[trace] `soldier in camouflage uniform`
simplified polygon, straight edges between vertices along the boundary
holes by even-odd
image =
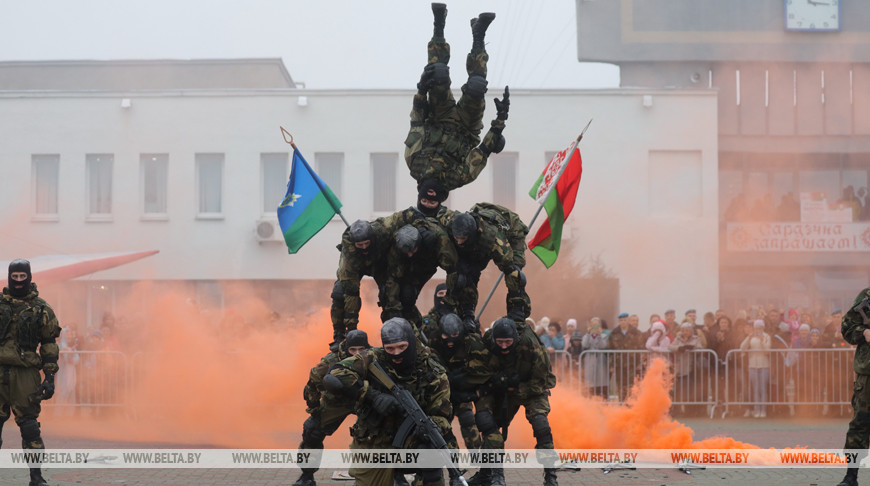
[[[453,312],[453,309],[446,303],[447,283],[441,283],[436,286],[434,297],[434,305],[430,310],[422,319],[421,334],[427,338],[427,343],[430,336],[435,335],[440,333],[440,320],[442,316]]]
[[[39,295],[36,284],[32,282],[32,274],[29,261],[17,258],[8,265],[8,287],[4,288],[0,302],[0,429],[13,413],[22,438],[22,448],[44,450],[45,446],[41,437],[40,425],[37,420],[41,410],[40,401],[51,399],[55,390],[54,382],[58,367],[59,348],[55,341],[61,330],[53,310]],[[39,464],[30,464],[30,486],[49,485],[42,476]],[[43,370],[44,378],[40,377],[39,370]]]
[[[502,429],[502,440],[507,437],[507,431],[511,421],[521,406],[525,408],[525,415],[532,427],[537,443],[538,459],[544,466],[544,486],[557,486],[553,437],[547,417],[550,410],[548,397],[556,382],[546,350],[538,337],[524,322],[519,324],[509,317],[498,319],[484,337],[484,343],[491,352],[493,373],[488,390],[484,390],[485,396],[479,400],[482,409],[493,411],[496,425]],[[478,426],[484,434],[494,435],[492,417],[478,413]],[[502,482],[504,477],[498,477],[500,471],[493,469],[493,484],[499,478]]]
[[[323,379],[333,365],[366,349],[370,349],[366,332],[354,329],[348,332],[346,338],[339,346],[338,351],[328,353],[310,371],[309,379],[304,388],[303,394],[307,407],[306,412],[310,415],[303,425],[302,442],[299,449],[323,449],[323,442],[326,437],[333,434],[352,410],[334,406],[327,417],[322,414],[320,400],[323,393]],[[318,468],[303,468],[301,477],[295,482],[293,486],[316,486],[314,475]]]
[[[870,288],[866,288],[859,293],[848,312],[843,316],[841,327],[841,333],[844,339],[849,343],[857,346],[854,356],[853,367],[856,375],[852,399],[853,415],[846,437],[844,449],[861,451],[858,457],[858,461],[847,469],[847,473],[843,480],[838,486],[857,486],[858,463],[866,456],[866,452],[870,443]]]
[[[382,320],[400,316],[410,321],[418,330],[422,323],[422,316],[415,305],[420,291],[434,274],[439,267],[449,273],[453,272],[458,259],[455,247],[442,227],[433,218],[425,218],[404,226],[396,232],[394,244],[387,257],[388,276],[385,283],[385,302]],[[452,285],[452,280],[448,280],[448,292]]]
[[[362,301],[360,295],[360,282],[364,276],[372,276],[379,288],[379,305],[383,302],[383,287],[386,281],[386,255],[391,245],[393,235],[382,220],[371,222],[357,220],[342,234],[342,242],[337,247],[341,252],[336,280],[332,293],[331,319],[333,327],[334,335],[330,349],[334,351],[344,338],[346,333],[357,328]]]
[[[401,318],[393,318],[384,323],[381,330],[382,348],[373,348],[337,363],[324,379],[325,392],[322,400],[323,414],[329,413],[329,409],[335,407],[355,409],[357,414],[357,421],[351,429],[353,440],[350,449],[391,449],[393,440],[403,420],[403,416],[398,403],[385,385],[377,380],[370,372],[370,364],[374,361],[380,363],[394,381],[410,392],[445,438],[450,436],[449,419],[452,415],[449,383],[444,370],[424,349],[418,349],[413,330],[409,322]],[[392,486],[394,470],[385,468],[365,469],[352,467],[349,472],[360,486]],[[442,485],[443,481],[440,469],[421,471],[424,485]],[[414,448],[427,446],[416,442],[417,438],[411,438],[407,447]]]
[[[476,426],[473,403],[479,398],[477,389],[489,380],[493,373],[489,367],[491,360],[489,351],[484,345],[481,335],[474,330],[470,331],[464,327],[461,319],[455,313],[447,313],[440,318],[438,332],[428,334],[429,346],[435,356],[446,370],[451,390],[450,396],[454,413],[458,420],[466,448],[471,451],[480,448],[482,444],[481,434]]]
[[[526,278],[522,271],[525,262],[524,251],[515,251],[504,231],[504,226],[494,223],[476,211],[457,214],[450,223],[450,231],[456,245],[459,258],[455,275],[448,275],[448,282],[454,281],[454,292],[448,292],[448,302],[466,320],[473,319],[478,299],[478,284],[481,273],[492,260],[503,273],[508,291],[506,299],[507,314],[517,321],[523,321],[530,315],[531,305],[529,297],[525,290]],[[525,244],[523,238],[513,245],[523,249]]]
[[[418,183],[428,178],[438,179],[449,191],[469,183],[476,179],[485,166],[490,153],[499,153],[506,143],[502,134],[509,111],[509,89],[505,88],[503,101],[496,99],[497,117],[491,123],[491,127],[481,144],[479,135],[483,127],[482,119],[485,108],[484,96],[487,90],[486,80],[488,55],[484,47],[484,37],[487,28],[495,17],[495,13],[482,13],[471,21],[473,38],[472,48],[466,59],[468,80],[462,88],[462,95],[457,104],[450,88],[449,67],[450,47],[445,41],[443,31],[446,15],[446,5],[433,2],[432,7],[435,20],[433,37],[428,45],[428,63],[421,77],[411,113],[411,126],[406,141],[405,159],[412,176]]]

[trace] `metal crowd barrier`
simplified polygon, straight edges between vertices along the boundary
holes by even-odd
[[[712,417],[718,404],[719,396],[718,384],[719,380],[719,370],[716,353],[708,348],[674,353],[651,353],[646,350],[588,350],[581,353],[577,365],[580,388],[589,395],[596,395],[611,402],[624,403],[634,382],[644,375],[652,357],[658,357],[667,360],[670,368],[674,375],[674,385],[670,391],[672,404],[683,409],[687,406],[706,406],[705,413]]]
[[[794,415],[803,409],[828,414],[831,406],[850,407],[854,376],[852,365],[854,348],[833,348],[829,349],[773,349],[764,351],[750,350],[730,350],[725,357],[725,413],[737,411],[752,415],[769,412],[768,407],[787,407],[789,415]]]
[[[561,350],[550,354],[550,359],[553,371],[557,378],[557,383],[567,386],[574,386],[576,382],[576,378],[574,374],[575,367],[571,355],[567,351]]]
[[[42,407],[69,407],[92,408],[120,407],[124,405],[124,394],[129,385],[128,366],[128,358],[124,353],[117,351],[61,351],[59,358],[60,371],[56,379],[55,396],[50,400],[42,403]]]
[[[849,412],[854,376],[852,365],[854,348],[812,349],[731,350],[720,360],[714,351],[707,349],[675,353],[651,353],[646,350],[586,350],[574,360],[567,351],[558,351],[550,356],[554,372],[560,384],[577,388],[589,395],[595,395],[614,403],[624,403],[633,384],[645,374],[652,357],[660,357],[667,360],[674,377],[674,385],[670,391],[672,404],[682,408],[688,406],[706,406],[711,418],[718,406],[724,405],[722,417],[731,412],[753,414],[775,407],[794,415],[802,411],[827,414],[831,407],[840,407],[840,413]],[[63,411],[72,407],[95,410],[127,405],[124,393],[141,380],[150,360],[166,358],[160,353],[134,353],[130,358],[121,351],[61,351],[55,398],[42,404]],[[154,413],[161,405],[156,403],[136,403],[132,413],[134,418],[145,412]]]

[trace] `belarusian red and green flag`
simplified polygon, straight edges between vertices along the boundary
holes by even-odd
[[[549,162],[529,193],[531,197],[537,200],[539,204],[543,204],[548,216],[547,220],[541,225],[528,245],[530,249],[544,264],[548,268],[554,264],[560,250],[562,230],[565,221],[572,211],[575,202],[582,171],[582,161],[578,146],[578,141],[574,141],[569,147],[555,155]]]
[[[295,145],[290,176],[285,197],[277,209],[277,213],[280,227],[290,254],[294,254],[310,239],[325,226],[340,209],[342,204],[327,185],[320,178],[309,165]]]

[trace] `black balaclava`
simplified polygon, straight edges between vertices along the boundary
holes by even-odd
[[[467,239],[462,246],[456,245],[460,250],[464,250],[473,245],[477,235],[478,226],[474,217],[467,213],[460,213],[455,217],[451,223],[451,230],[454,237],[466,237]]]
[[[419,248],[422,239],[419,230],[413,226],[409,225],[405,225],[396,232],[395,239],[396,247],[403,257],[408,257],[408,254]]]
[[[434,307],[437,312],[442,315],[452,312],[452,310],[450,306],[446,304],[445,299],[446,295],[445,293],[445,297],[439,297],[438,294],[441,291],[447,291],[447,287],[446,283],[441,283],[436,286],[434,298]]]
[[[406,319],[399,317],[388,319],[381,328],[381,335],[382,345],[392,344],[403,341],[408,341],[408,346],[405,351],[397,355],[386,353],[389,359],[388,364],[401,375],[407,375],[414,370],[417,356],[416,343],[416,338],[410,323]],[[393,358],[402,358],[401,364],[393,362]]]
[[[31,288],[32,276],[30,261],[23,259],[17,259],[10,262],[8,269],[8,287],[10,295],[17,298],[22,298],[29,294]],[[23,281],[19,281],[13,280],[11,276],[13,272],[25,272],[27,275],[27,279]]]
[[[364,255],[367,255],[372,252],[376,244],[374,236],[374,231],[370,223],[364,220],[357,220],[349,227],[349,237],[351,242],[355,243],[368,240],[370,243],[366,249],[355,249]]]
[[[367,334],[363,331],[359,330],[352,330],[347,333],[344,341],[341,342],[339,346],[339,355],[340,359],[344,359],[350,356],[349,348],[354,347],[362,346],[366,348],[370,348],[367,338]]]
[[[426,216],[433,217],[437,214],[441,207],[441,203],[447,199],[449,193],[443,185],[435,179],[429,178],[423,180],[418,186],[418,192],[417,209]],[[423,205],[420,201],[424,198],[428,200],[436,200],[439,204],[434,208],[429,208]]]
[[[512,319],[505,317],[497,320],[492,327],[493,352],[497,354],[508,354],[512,352],[517,345],[518,339],[518,334],[516,324]],[[504,339],[506,338],[513,338],[513,343],[505,350],[496,344],[496,339]]]
[[[439,327],[442,334],[442,339],[446,348],[451,350],[451,352],[456,350],[463,339],[463,324],[461,318],[457,315],[453,313],[449,313],[442,316],[439,322]],[[453,344],[452,349],[446,346],[451,343]],[[459,333],[457,337],[451,337],[451,335]]]

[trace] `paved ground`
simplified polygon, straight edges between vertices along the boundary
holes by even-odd
[[[633,471],[615,471],[607,475],[601,469],[585,469],[579,472],[563,471],[558,473],[560,485],[729,485],[733,484],[758,485],[836,485],[842,477],[842,470],[834,469],[718,469],[696,470],[690,474],[668,469],[640,469]],[[52,469],[46,471],[46,477],[52,485],[70,486],[77,485],[97,485],[114,486],[121,485],[154,486],[196,485],[291,485],[299,475],[298,471],[255,469],[234,470],[218,469],[189,470],[169,469]],[[805,445],[817,448],[838,448],[842,446],[848,419],[830,419],[807,421],[798,421],[775,419],[733,419],[719,420],[687,419],[682,421],[694,430],[696,439],[725,435],[764,447],[780,447]],[[177,448],[184,447],[207,448],[207,445],[183,446],[176,444],[149,444],[108,442],[53,436],[48,433],[45,439],[55,448]],[[507,470],[507,483],[511,485],[541,485],[542,479],[540,470]],[[26,485],[28,480],[27,471],[23,470],[0,470],[0,485]],[[332,479],[334,470],[321,470],[315,478],[320,486],[351,486],[353,481]],[[17,429],[13,426],[4,429],[3,437],[5,444],[18,444]],[[870,472],[863,472],[862,477],[870,478]]]

